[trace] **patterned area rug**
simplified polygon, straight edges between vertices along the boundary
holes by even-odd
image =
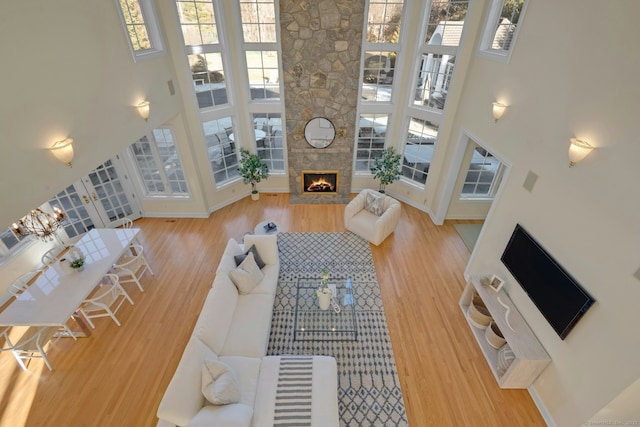
[[[278,238],[281,266],[278,288],[275,299],[268,354],[273,355],[291,354],[300,355],[328,355],[336,358],[339,378],[339,409],[341,426],[408,426],[406,414],[378,284],[369,243],[352,233],[279,233]],[[294,310],[296,297],[296,285],[298,277],[320,277],[323,268],[328,268],[331,277],[351,277],[353,281],[358,335],[358,341],[293,341]]]

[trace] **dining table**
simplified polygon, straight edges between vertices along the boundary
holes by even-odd
[[[75,336],[88,336],[92,333],[77,310],[83,302],[99,284],[116,262],[127,250],[139,232],[139,228],[121,229],[106,229],[94,228],[86,233],[67,251],[62,253],[58,260],[43,271],[24,292],[18,295],[0,314],[0,326],[60,326],[68,331],[67,323],[72,317],[82,329],[82,333],[74,333]],[[79,251],[85,259],[83,271],[76,271],[70,267],[68,256]]]

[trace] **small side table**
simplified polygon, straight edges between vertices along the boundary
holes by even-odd
[[[277,223],[275,228],[272,230],[268,230],[264,227],[271,221],[262,221],[255,226],[254,230],[254,234],[258,235],[263,234],[267,234],[271,235],[272,234],[277,234],[278,232]]]

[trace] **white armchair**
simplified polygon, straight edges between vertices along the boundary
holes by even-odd
[[[389,236],[395,229],[399,221],[401,213],[401,206],[399,202],[391,197],[373,190],[365,189],[358,194],[346,207],[344,213],[344,221],[347,229],[369,241],[377,246]],[[378,203],[377,209],[371,206],[372,203]],[[372,212],[377,210],[381,215]]]

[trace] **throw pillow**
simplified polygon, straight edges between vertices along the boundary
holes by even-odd
[[[365,200],[365,209],[370,212],[378,216],[382,215],[384,211],[384,203],[385,199],[383,194],[377,194],[373,192],[367,192]]]
[[[225,405],[239,402],[241,397],[240,386],[239,382],[235,374],[228,365],[216,360],[211,360],[205,359],[202,370],[202,392],[206,399],[214,405]]]
[[[239,266],[245,259],[250,252],[253,253],[254,259],[259,268],[262,269],[265,265],[265,263],[260,256],[257,249],[255,245],[252,245],[249,249],[248,251],[243,254],[238,255],[234,256],[235,262],[236,262],[236,266]]]
[[[250,252],[245,259],[237,268],[229,272],[229,276],[236,286],[240,294],[248,294],[257,286],[264,277],[264,275],[256,263],[252,252]]]

